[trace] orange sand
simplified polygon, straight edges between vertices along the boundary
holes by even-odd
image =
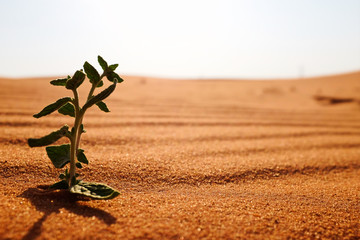
[[[331,106],[324,106],[314,101],[313,96],[358,97],[360,89],[360,71],[348,74],[301,80],[276,81],[227,81],[211,80],[175,81],[138,77],[126,77],[106,102],[112,112],[107,114],[92,108],[85,117],[84,123],[87,133],[83,135],[82,147],[86,152],[91,164],[79,171],[85,180],[103,182],[120,190],[121,196],[109,201],[80,201],[66,192],[47,192],[36,186],[55,182],[60,171],[54,169],[43,148],[29,148],[26,143],[28,137],[40,137],[59,128],[65,123],[72,125],[72,118],[55,114],[36,120],[31,116],[59,98],[72,93],[65,89],[51,86],[48,79],[0,79],[0,181],[0,239],[303,239],[360,239],[360,106],[356,103]],[[89,85],[80,94],[85,95]]]

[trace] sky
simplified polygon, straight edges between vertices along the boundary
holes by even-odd
[[[100,70],[96,57],[100,55],[110,63],[119,63],[118,74],[179,78],[293,78],[334,74],[360,70],[360,0],[59,0],[55,1],[43,0],[0,0],[0,76],[11,77],[61,76],[71,74],[81,68],[86,60]]]

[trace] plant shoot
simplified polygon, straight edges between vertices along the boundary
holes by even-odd
[[[79,175],[75,172],[77,168],[81,169],[83,165],[89,163],[83,149],[79,148],[81,136],[85,131],[82,122],[87,109],[95,105],[105,112],[110,112],[107,106],[103,101],[115,90],[117,83],[122,83],[123,79],[114,72],[119,64],[108,65],[106,61],[100,56],[98,56],[98,61],[103,71],[101,75],[90,63],[85,62],[83,66],[83,70],[76,71],[73,76],[54,80],[49,83],[55,86],[62,86],[73,92],[73,97],[67,97],[61,98],[46,107],[38,113],[32,116],[38,118],[45,116],[57,111],[61,114],[70,116],[74,118],[74,124],[71,129],[66,124],[58,130],[40,138],[31,138],[27,140],[30,147],[38,147],[47,146],[46,149],[47,154],[55,168],[63,168],[68,165],[70,166],[59,176],[60,181],[50,186],[51,189],[66,189],[75,194],[85,195],[85,196],[96,199],[110,199],[119,195],[118,191],[104,184],[96,183],[90,183],[77,179]],[[86,77],[90,80],[91,88],[84,105],[80,107],[79,100],[78,89],[84,81]],[[108,79],[112,84],[99,93],[94,95],[95,88],[104,87],[103,78]],[[62,137],[68,138],[70,143],[62,145],[48,146],[54,143]]]

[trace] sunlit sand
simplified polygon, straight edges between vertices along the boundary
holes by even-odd
[[[111,112],[107,114],[95,108],[89,111],[83,123],[87,132],[83,135],[82,148],[86,149],[89,165],[79,171],[86,181],[105,182],[122,192],[120,196],[110,201],[79,201],[65,192],[45,192],[37,186],[56,182],[59,171],[54,169],[43,148],[28,148],[26,138],[39,137],[59,128],[65,123],[72,124],[72,118],[56,114],[37,120],[31,116],[48,104],[71,92],[60,87],[53,87],[48,82],[53,78],[29,79],[0,79],[0,164],[0,239],[122,239],[218,239],[255,238],[259,239],[318,238],[356,239],[360,237],[360,106],[358,102],[360,87],[360,72],[307,79],[241,81],[227,80],[171,80],[141,77],[126,77],[106,102]],[[342,99],[356,99],[342,104],[324,104],[316,99],[316,95]]]

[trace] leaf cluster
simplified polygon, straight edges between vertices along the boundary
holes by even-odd
[[[108,65],[106,61],[100,56],[98,56],[98,61],[103,71],[101,75],[90,63],[85,62],[82,69],[77,71],[71,76],[50,81],[50,84],[57,86],[62,86],[73,92],[74,97],[63,97],[45,107],[39,113],[32,115],[37,119],[57,111],[61,114],[75,118],[75,123],[73,128],[69,132],[69,126],[65,125],[58,130],[54,131],[47,135],[40,138],[31,138],[27,140],[30,147],[39,147],[46,146],[47,155],[53,164],[55,168],[63,168],[72,161],[71,156],[71,152],[75,147],[76,155],[76,161],[75,166],[80,169],[83,168],[83,164],[88,164],[89,162],[83,150],[78,148],[80,135],[85,132],[84,128],[81,122],[86,110],[94,105],[98,105],[99,109],[105,112],[111,112],[104,101],[115,90],[117,83],[124,81],[115,71],[119,64]],[[98,199],[108,199],[118,196],[119,192],[104,184],[92,183],[87,183],[76,179],[78,173],[71,177],[67,168],[59,177],[62,180],[50,186],[53,189],[67,189],[74,193],[79,194]],[[92,86],[87,100],[84,105],[80,108],[77,90],[83,83],[87,76]],[[109,80],[112,84],[97,94],[93,95],[95,88],[101,88],[104,84],[102,78]],[[70,140],[70,144],[66,144],[53,146],[47,146],[57,142],[61,137],[66,137]]]

